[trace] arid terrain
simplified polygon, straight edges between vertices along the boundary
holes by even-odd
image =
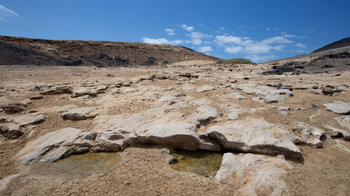
[[[299,59],[257,64],[217,64],[214,57],[193,56],[189,59],[178,58],[156,66],[126,67],[9,65],[0,66],[0,195],[316,195],[348,195],[350,190],[350,69],[341,63],[327,72],[321,71],[291,72],[273,73],[278,67]],[[304,58],[305,66],[315,58]],[[342,58],[341,62],[348,62],[349,56]]]

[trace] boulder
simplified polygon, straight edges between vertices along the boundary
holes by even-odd
[[[98,114],[94,112],[94,107],[83,107],[79,108],[76,108],[63,113],[63,114],[59,115],[65,120],[70,120],[74,121],[79,120],[85,120],[91,118],[95,118],[97,115]]]
[[[27,106],[26,104],[20,103],[11,103],[9,104],[0,106],[0,107],[5,113],[10,114],[19,113],[25,110],[26,110]]]
[[[288,174],[287,170],[293,169],[293,167],[286,161],[282,158],[276,157],[270,157],[261,155],[249,154],[241,154],[225,153],[222,160],[221,166],[219,170],[215,176],[216,179],[223,180],[228,177],[234,174],[241,179],[244,183],[242,187],[240,187],[238,191],[235,195],[289,195],[289,189],[287,185],[284,181]]]
[[[46,114],[42,113],[34,112],[36,113],[29,113],[21,116],[13,117],[10,120],[15,123],[21,125],[19,126],[23,126],[39,124],[45,121],[46,117]]]
[[[299,128],[294,130],[294,132],[297,134],[297,138],[296,143],[304,143],[311,146],[315,148],[321,148],[323,144],[323,142],[326,138],[325,133],[324,131],[316,127],[306,124],[302,122],[294,122],[293,124],[297,126]]]
[[[15,139],[23,135],[23,133],[20,128],[20,125],[13,123],[3,123],[5,124],[0,124],[0,134],[1,134],[6,138],[11,139]]]
[[[73,143],[80,135],[82,131],[78,129],[72,128],[66,128],[48,133],[32,141],[25,146],[17,155],[21,164],[27,165],[39,162],[43,157],[43,161],[55,161],[60,159],[73,153],[70,149],[72,148]]]
[[[208,128],[207,133],[209,137],[215,140],[221,145],[224,150],[238,152],[248,152],[261,154],[282,155],[299,160],[302,159],[302,154],[299,148],[293,143],[294,139],[293,135],[286,129],[284,127],[270,123],[261,118],[246,117],[244,120],[229,121],[221,125],[216,125]]]
[[[350,114],[350,102],[345,102],[337,101],[333,101],[335,102],[324,104],[324,105],[326,108],[328,110],[338,114],[344,114],[342,115]]]

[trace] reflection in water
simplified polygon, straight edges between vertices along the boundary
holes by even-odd
[[[199,151],[195,152],[191,152],[181,151],[179,152],[171,153],[171,155],[177,158],[179,162],[170,166],[176,170],[194,173],[207,177],[215,176],[216,172],[220,169],[222,158],[222,153],[204,152]]]
[[[32,174],[43,175],[47,176],[48,175],[60,176],[65,177],[86,177],[104,170],[109,168],[117,164],[121,159],[120,155],[117,153],[87,153],[85,154],[73,155],[67,158],[60,160],[56,162],[43,162],[33,165],[30,172]]]

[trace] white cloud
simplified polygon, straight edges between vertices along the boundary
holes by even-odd
[[[225,48],[225,52],[233,54],[236,54],[242,51],[243,49],[243,47],[239,46],[230,46],[232,47],[227,47]]]
[[[174,40],[170,41],[165,38],[149,38],[145,37],[144,39],[143,37],[143,41],[144,43],[157,44],[166,44],[175,45],[183,43],[183,41],[181,40]]]
[[[254,62],[265,62],[271,60],[276,59],[276,56],[274,55],[267,55],[263,56],[259,55],[250,55],[245,57],[248,59],[249,59]]]
[[[17,13],[7,8],[2,5],[0,5],[0,21],[6,21],[6,18],[9,17],[15,16],[19,17],[21,16]]]
[[[295,44],[296,47],[301,48],[307,48],[307,46],[306,45],[301,43],[299,43]]]
[[[282,32],[280,33],[283,37],[290,38],[297,38],[302,39],[303,38],[307,38],[307,36],[301,36],[297,35],[289,34],[286,32]]]
[[[165,31],[169,36],[171,36],[175,35],[174,29],[166,28]]]
[[[291,43],[294,41],[289,40],[284,37],[280,36],[276,36],[274,37],[273,37],[260,41],[264,44],[270,44],[281,43],[288,44],[286,43]]]
[[[200,47],[197,49],[201,52],[211,52],[213,49],[212,50],[211,46],[204,46]]]
[[[216,36],[214,41],[219,45],[222,45],[230,43],[239,44],[241,44],[242,40],[240,37],[238,37],[230,35],[229,36],[225,35],[219,35],[221,36]]]
[[[256,54],[267,53],[271,51],[272,47],[266,44],[261,44],[257,43],[259,44],[249,45],[251,46],[246,46],[245,49],[246,52]]]
[[[192,40],[192,44],[195,45],[201,45],[202,43],[202,39],[208,38],[212,36],[205,34],[204,34],[200,32],[193,32],[190,34],[186,36],[190,36]]]
[[[193,26],[189,26],[185,24],[184,23],[181,27],[187,31],[193,31],[194,29],[194,27]]]

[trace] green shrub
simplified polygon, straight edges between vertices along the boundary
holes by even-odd
[[[218,60],[217,63],[220,64],[256,64],[247,59],[241,58],[234,58],[232,59],[226,59]]]

